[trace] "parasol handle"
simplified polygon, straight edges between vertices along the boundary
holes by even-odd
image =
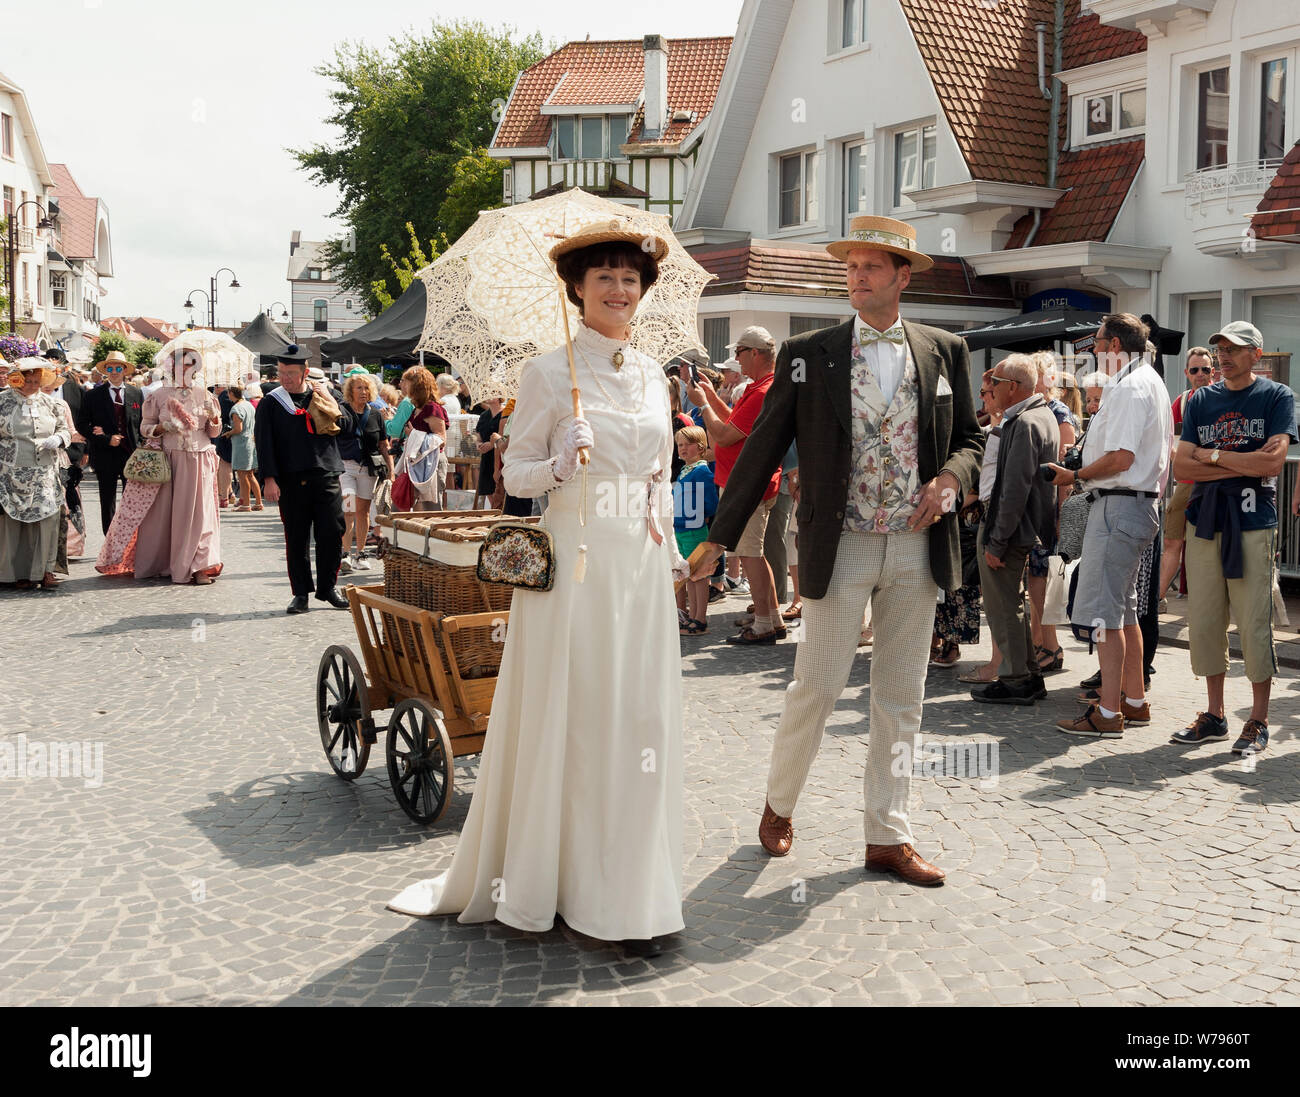
[[[568,315],[564,284],[560,282],[559,288],[568,362],[571,384],[571,393],[574,418],[579,418],[583,416],[578,382]],[[590,460],[589,452],[585,447],[578,451],[579,462],[583,465],[588,465]]]

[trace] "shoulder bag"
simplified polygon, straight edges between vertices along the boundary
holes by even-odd
[[[123,476],[127,481],[148,484],[162,484],[171,481],[171,470],[169,457],[160,449],[143,446],[136,449],[129,457],[123,470]]]
[[[1067,562],[1080,559],[1091,505],[1090,495],[1086,492],[1078,492],[1065,500],[1061,505],[1059,515],[1059,530],[1057,546],[1058,554]]]

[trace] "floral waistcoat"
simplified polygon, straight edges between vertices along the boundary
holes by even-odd
[[[918,418],[919,392],[918,375],[910,346],[906,346],[906,361],[902,379],[892,401],[887,402],[875,375],[855,339],[851,367],[852,423],[852,465],[844,528],[854,532],[892,533],[904,531],[919,502],[921,490],[918,457]]]

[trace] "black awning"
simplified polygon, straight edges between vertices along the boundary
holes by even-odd
[[[423,333],[426,310],[426,293],[424,281],[417,277],[396,301],[376,318],[347,334],[321,343],[321,351],[324,357],[336,362],[377,362],[383,360],[406,358],[414,354],[415,347]]]
[[[990,348],[998,348],[1025,352],[1043,349],[1053,349],[1058,341],[1073,341],[1095,335],[1105,314],[1077,309],[1064,309],[1029,313],[995,322],[981,327],[958,332],[972,351]]]
[[[272,357],[292,342],[264,313],[259,313],[256,318],[234,337],[238,343],[262,357]]]

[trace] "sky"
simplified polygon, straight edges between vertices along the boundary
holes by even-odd
[[[336,134],[326,123],[329,83],[314,72],[344,40],[380,46],[396,35],[428,29],[435,20],[480,19],[492,28],[515,27],[522,35],[538,31],[549,44],[584,38],[696,37],[734,34],[742,0],[657,0],[651,16],[635,5],[578,0],[544,3],[530,0],[99,0],[0,1],[5,33],[0,42],[0,71],[24,88],[47,159],[65,163],[85,194],[102,198],[109,211],[115,273],[100,304],[104,317],[146,315],[184,323],[183,302],[191,289],[206,290],[217,268],[232,268],[243,289],[231,292],[228,273],[219,282],[217,322],[224,326],[246,323],[262,308],[288,300],[287,264],[290,232],[299,228],[306,240],[325,239],[342,231],[331,215],[339,200],[334,190],[315,186],[285,150],[334,141]]]

